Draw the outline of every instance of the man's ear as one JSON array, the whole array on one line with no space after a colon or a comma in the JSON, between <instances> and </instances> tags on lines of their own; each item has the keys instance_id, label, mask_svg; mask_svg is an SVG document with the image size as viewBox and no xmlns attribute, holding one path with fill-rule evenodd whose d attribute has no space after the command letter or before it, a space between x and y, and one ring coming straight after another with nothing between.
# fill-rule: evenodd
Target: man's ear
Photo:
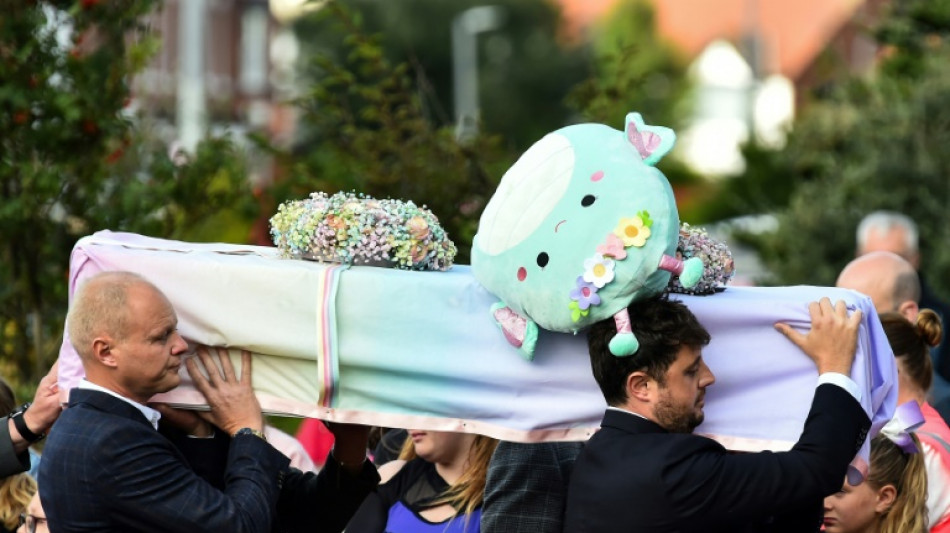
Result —
<instances>
[{"instance_id":1,"label":"man's ear","mask_svg":"<svg viewBox=\"0 0 950 533\"><path fill-rule=\"evenodd\" d=\"M652 397L652 392L654 380L643 371L637 371L627 375L626 386L626 393L628 398L637 399L638 401L647 403L651 401Z\"/></svg>"},{"instance_id":2,"label":"man's ear","mask_svg":"<svg viewBox=\"0 0 950 533\"><path fill-rule=\"evenodd\" d=\"M888 511L893 505L896 498L896 488L892 485L888 484L879 489L876 494L875 513L882 514Z\"/></svg>"},{"instance_id":3,"label":"man's ear","mask_svg":"<svg viewBox=\"0 0 950 533\"><path fill-rule=\"evenodd\" d=\"M108 336L94 338L93 344L92 355L95 360L101 364L108 367L116 367L117 363L114 350L115 346L114 340Z\"/></svg>"},{"instance_id":4,"label":"man's ear","mask_svg":"<svg viewBox=\"0 0 950 533\"><path fill-rule=\"evenodd\" d=\"M919 313L919 308L918 303L911 300L906 300L899 305L897 309L898 312L912 323L916 323L917 317Z\"/></svg>"}]
</instances>

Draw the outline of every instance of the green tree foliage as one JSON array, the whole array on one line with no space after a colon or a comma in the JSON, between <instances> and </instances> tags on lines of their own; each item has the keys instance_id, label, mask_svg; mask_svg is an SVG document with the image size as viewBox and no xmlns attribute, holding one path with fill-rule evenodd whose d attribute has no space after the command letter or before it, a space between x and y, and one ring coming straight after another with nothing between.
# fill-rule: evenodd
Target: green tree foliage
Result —
<instances>
[{"instance_id":1,"label":"green tree foliage","mask_svg":"<svg viewBox=\"0 0 950 533\"><path fill-rule=\"evenodd\" d=\"M897 1L877 33L887 52L875 76L867 79L851 79L840 84L827 98L811 102L790 137L787 148L767 163L777 170L777 179L795 179L798 183L786 207L778 212L779 230L758 239L767 265L781 284L834 284L837 273L854 254L856 225L866 213L880 208L904 212L916 220L920 228L922 245L922 268L929 281L943 290L949 287L944 275L950 268L950 252L944 244L950 241L950 226L942 221L950 201L950 153L946 148L950 139L950 108L945 104L950 85L950 49L947 38L950 27L950 0Z\"/></svg>"},{"instance_id":2,"label":"green tree foliage","mask_svg":"<svg viewBox=\"0 0 950 533\"><path fill-rule=\"evenodd\" d=\"M632 110L640 112L649 123L679 129L690 110L690 84L686 74L687 62L670 43L665 42L657 32L654 7L647 0L621 0L592 32L594 51L593 75L572 89L567 102L587 121L614 124Z\"/></svg>"},{"instance_id":3,"label":"green tree foliage","mask_svg":"<svg viewBox=\"0 0 950 533\"><path fill-rule=\"evenodd\" d=\"M665 42L657 32L654 8L648 0L620 0L591 32L593 43L593 71L589 78L573 87L566 101L577 113L582 121L602 123L621 129L623 118L631 111L639 111L647 123L669 127L677 131L681 129L690 110L691 85L686 74L687 62L670 43ZM677 158L675 151L657 165L678 192L678 200L681 218L693 222L702 222L703 212L698 209L701 204L685 200L691 190L703 187L702 179Z\"/></svg>"},{"instance_id":4,"label":"green tree foliage","mask_svg":"<svg viewBox=\"0 0 950 533\"><path fill-rule=\"evenodd\" d=\"M186 237L186 230L199 227L224 206L234 206L247 196L243 163L228 139L209 140L191 157L174 164L163 146L150 139L147 131L139 130L125 108L130 100L129 80L144 67L160 43L144 24L142 17L157 6L154 0L105 1L95 0L35 2L0 0L0 151L0 351L4 375L30 380L43 373L58 351L67 303L67 268L71 248L80 237L101 229L134 231L161 237Z\"/></svg>"},{"instance_id":5,"label":"green tree foliage","mask_svg":"<svg viewBox=\"0 0 950 533\"><path fill-rule=\"evenodd\" d=\"M946 40L950 26L950 3L945 0L906 0L890 3L889 14L876 29L875 34L878 43L884 47L888 56L881 66L886 75L896 77L917 77L926 75L927 71L925 57L933 47Z\"/></svg>"},{"instance_id":6,"label":"green tree foliage","mask_svg":"<svg viewBox=\"0 0 950 533\"><path fill-rule=\"evenodd\" d=\"M429 0L345 0L340 3L350 9L368 34L378 34L381 51L392 64L409 64L407 74L415 80L414 86L426 118L438 127L454 123L451 30L453 19L469 8L485 5L496 6L501 14L501 26L477 36L479 64L479 98L483 130L503 135L508 148L518 154L545 134L570 122L570 110L564 100L571 88L589 74L589 50L562 37L557 2L530 0L499 0L488 3L478 0L433 1ZM348 34L345 26L333 27L326 18L312 17L301 21L297 27L297 35L303 41L305 53L323 53L341 61L349 51L341 45Z\"/></svg>"},{"instance_id":7,"label":"green tree foliage","mask_svg":"<svg viewBox=\"0 0 950 533\"><path fill-rule=\"evenodd\" d=\"M315 84L297 101L305 136L293 153L273 152L286 169L286 176L274 186L273 195L276 201L304 197L314 191L336 192L342 190L353 190L376 197L411 200L432 210L459 247L458 262L466 262L479 215L499 178L512 160L500 147L498 137L481 135L463 144L457 142L452 125L438 126L428 119L408 63L394 64L384 55L380 37L366 35L357 16L340 4L332 3L317 15L340 26L337 30L345 35L342 59L320 53L313 58L314 66L320 73Z\"/></svg>"}]
</instances>

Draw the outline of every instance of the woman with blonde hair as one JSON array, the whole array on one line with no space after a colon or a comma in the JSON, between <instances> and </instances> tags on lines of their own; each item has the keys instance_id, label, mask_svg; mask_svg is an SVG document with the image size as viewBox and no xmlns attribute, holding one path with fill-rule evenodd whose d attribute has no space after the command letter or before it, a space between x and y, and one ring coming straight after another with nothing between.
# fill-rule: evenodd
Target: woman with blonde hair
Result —
<instances>
[{"instance_id":1,"label":"woman with blonde hair","mask_svg":"<svg viewBox=\"0 0 950 533\"><path fill-rule=\"evenodd\" d=\"M480 515L488 464L497 443L495 439L473 434L416 430L410 430L399 459L386 464L379 468L382 481L376 493L370 494L347 526L346 531L363 533L478 533L480 529Z\"/></svg>"},{"instance_id":2,"label":"woman with blonde hair","mask_svg":"<svg viewBox=\"0 0 950 533\"><path fill-rule=\"evenodd\" d=\"M920 440L928 481L927 507L931 533L950 533L950 429L940 415L927 401L933 378L933 369L929 349L939 344L943 335L942 323L938 315L932 310L922 309L914 323L909 322L902 314L894 312L880 314L880 320L896 358L898 373L898 404L913 400L919 404L925 423L915 431Z\"/></svg>"},{"instance_id":3,"label":"woman with blonde hair","mask_svg":"<svg viewBox=\"0 0 950 533\"><path fill-rule=\"evenodd\" d=\"M37 490L36 481L26 473L21 473L3 479L0 483L0 531L7 533L12 533L17 530L20 520L20 516L26 512L27 507Z\"/></svg>"},{"instance_id":4,"label":"woman with blonde hair","mask_svg":"<svg viewBox=\"0 0 950 533\"><path fill-rule=\"evenodd\" d=\"M41 504L38 491L33 496L25 512L21 515L19 520L20 526L15 533L49 533L48 522Z\"/></svg>"},{"instance_id":5,"label":"woman with blonde hair","mask_svg":"<svg viewBox=\"0 0 950 533\"><path fill-rule=\"evenodd\" d=\"M872 442L868 477L861 484L854 486L846 481L840 492L824 498L824 532L829 533L927 533L926 497L927 493L927 479L922 454L918 453L920 442L912 433L900 433L895 443L885 429Z\"/></svg>"}]
</instances>

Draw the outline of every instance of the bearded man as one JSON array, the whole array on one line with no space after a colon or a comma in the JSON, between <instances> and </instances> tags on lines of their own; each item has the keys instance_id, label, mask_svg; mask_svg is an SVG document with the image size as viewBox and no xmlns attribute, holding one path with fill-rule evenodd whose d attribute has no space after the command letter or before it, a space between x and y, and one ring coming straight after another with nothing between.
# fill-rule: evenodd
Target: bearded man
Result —
<instances>
[{"instance_id":1,"label":"bearded man","mask_svg":"<svg viewBox=\"0 0 950 533\"><path fill-rule=\"evenodd\" d=\"M823 497L840 490L849 464L866 437L871 422L859 403L860 390L848 376L854 359L861 311L849 314L843 301L833 306L827 297L809 305L812 329L806 336L781 323L775 326L815 362L819 375L815 396L800 439L790 452L733 454L711 439L691 433L703 420L705 391L716 379L702 357L702 350L711 336L684 304L660 297L631 304L628 311L640 347L632 357L615 357L607 347L618 328L612 318L593 325L588 332L589 351L594 375L608 404L600 430L592 437L576 461L568 492L565 532L818 531Z\"/></svg>"}]
</instances>

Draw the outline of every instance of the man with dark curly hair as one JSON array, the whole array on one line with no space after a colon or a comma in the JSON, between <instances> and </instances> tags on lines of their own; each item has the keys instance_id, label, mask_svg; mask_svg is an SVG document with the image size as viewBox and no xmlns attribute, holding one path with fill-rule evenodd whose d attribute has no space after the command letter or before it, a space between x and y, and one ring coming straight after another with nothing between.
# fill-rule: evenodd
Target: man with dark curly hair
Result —
<instances>
[{"instance_id":1,"label":"man with dark curly hair","mask_svg":"<svg viewBox=\"0 0 950 533\"><path fill-rule=\"evenodd\" d=\"M859 403L859 388L848 376L854 358L861 311L849 314L843 301L833 306L827 298L809 305L812 330L804 335L782 323L775 326L816 363L820 378L800 441L789 452L732 454L712 439L691 434L703 420L705 389L716 381L701 355L711 336L684 304L661 297L631 304L628 308L633 332L641 344L637 352L630 357L615 357L607 347L617 330L613 318L597 323L587 332L593 373L609 406L599 432L589 441L575 463L568 494L565 530L573 533L632 531L751 531L818 531L822 498L840 489L849 463L865 439L871 422Z\"/></svg>"}]
</instances>

